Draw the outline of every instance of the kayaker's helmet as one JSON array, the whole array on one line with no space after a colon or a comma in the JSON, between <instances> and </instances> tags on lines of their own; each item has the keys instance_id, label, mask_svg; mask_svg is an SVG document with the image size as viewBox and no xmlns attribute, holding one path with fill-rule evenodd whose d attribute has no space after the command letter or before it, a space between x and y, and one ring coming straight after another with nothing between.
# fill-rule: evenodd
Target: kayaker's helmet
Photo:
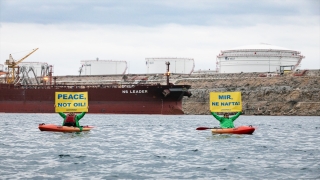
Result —
<instances>
[{"instance_id":1,"label":"kayaker's helmet","mask_svg":"<svg viewBox=\"0 0 320 180\"><path fill-rule=\"evenodd\" d=\"M227 118L229 118L229 114L228 113L224 113L224 117Z\"/></svg>"}]
</instances>

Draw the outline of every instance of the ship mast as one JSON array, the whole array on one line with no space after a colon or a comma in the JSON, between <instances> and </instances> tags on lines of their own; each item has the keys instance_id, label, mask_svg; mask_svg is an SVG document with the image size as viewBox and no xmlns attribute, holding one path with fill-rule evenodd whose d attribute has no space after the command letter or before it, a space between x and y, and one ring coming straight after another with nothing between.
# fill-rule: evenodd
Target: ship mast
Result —
<instances>
[{"instance_id":1,"label":"ship mast","mask_svg":"<svg viewBox=\"0 0 320 180\"><path fill-rule=\"evenodd\" d=\"M169 69L170 63L168 60L165 64L167 65L167 71L165 75L167 76L167 85L169 85L169 79L170 73Z\"/></svg>"}]
</instances>

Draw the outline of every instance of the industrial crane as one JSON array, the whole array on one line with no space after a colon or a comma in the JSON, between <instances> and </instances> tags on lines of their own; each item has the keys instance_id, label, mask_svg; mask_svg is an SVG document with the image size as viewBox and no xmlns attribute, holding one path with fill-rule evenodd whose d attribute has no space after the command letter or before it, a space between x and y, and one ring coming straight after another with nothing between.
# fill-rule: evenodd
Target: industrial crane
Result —
<instances>
[{"instance_id":1,"label":"industrial crane","mask_svg":"<svg viewBox=\"0 0 320 180\"><path fill-rule=\"evenodd\" d=\"M8 65L8 72L6 78L6 83L11 84L15 83L16 77L19 73L19 68L18 64L20 63L33 53L40 48L35 48L37 49L34 49L28 54L19 60L18 61L14 61L14 59L13 59L11 54L10 53L9 58L10 59L6 60L5 65Z\"/></svg>"}]
</instances>

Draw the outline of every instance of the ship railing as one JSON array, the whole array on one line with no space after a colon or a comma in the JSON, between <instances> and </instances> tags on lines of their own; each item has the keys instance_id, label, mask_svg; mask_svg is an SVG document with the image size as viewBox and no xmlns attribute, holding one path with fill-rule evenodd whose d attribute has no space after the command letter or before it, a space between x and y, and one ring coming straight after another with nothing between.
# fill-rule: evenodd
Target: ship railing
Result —
<instances>
[{"instance_id":1,"label":"ship railing","mask_svg":"<svg viewBox=\"0 0 320 180\"><path fill-rule=\"evenodd\" d=\"M138 86L158 86L161 84L157 83L159 84L99 84L81 85L42 85L22 85L14 86L14 88L19 89L95 89L114 88L134 88Z\"/></svg>"}]
</instances>

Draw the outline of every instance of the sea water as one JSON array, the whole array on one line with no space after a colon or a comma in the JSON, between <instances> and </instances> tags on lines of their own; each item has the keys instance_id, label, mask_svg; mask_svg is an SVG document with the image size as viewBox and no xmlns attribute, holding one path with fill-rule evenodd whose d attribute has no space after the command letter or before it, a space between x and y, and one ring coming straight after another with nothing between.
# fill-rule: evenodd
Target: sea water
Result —
<instances>
[{"instance_id":1,"label":"sea water","mask_svg":"<svg viewBox=\"0 0 320 180\"><path fill-rule=\"evenodd\" d=\"M80 121L80 125L91 125L96 127L89 132L73 133L43 132L38 129L38 124L43 123L61 125L63 119L57 114L11 114L1 113L0 118L1 127L0 134L0 179L320 179L320 117L304 117L296 116L292 117L262 116L240 116L235 122L235 126L246 125L251 125L257 128L253 135L213 135L209 130L197 131L196 128L202 126L210 127L219 126L218 122L210 115L104 115L88 114Z\"/></svg>"}]
</instances>

